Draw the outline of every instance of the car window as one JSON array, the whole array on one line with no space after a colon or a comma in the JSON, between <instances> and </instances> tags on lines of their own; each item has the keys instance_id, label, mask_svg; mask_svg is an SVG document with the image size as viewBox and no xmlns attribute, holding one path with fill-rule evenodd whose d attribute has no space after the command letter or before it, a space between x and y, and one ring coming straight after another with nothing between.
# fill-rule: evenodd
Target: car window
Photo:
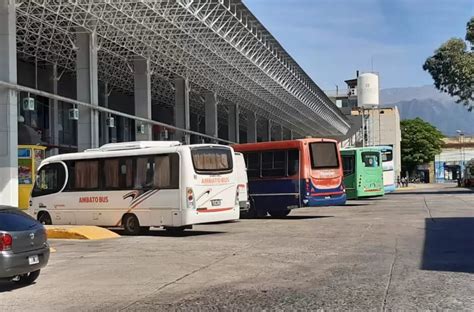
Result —
<instances>
[{"instance_id":1,"label":"car window","mask_svg":"<svg viewBox=\"0 0 474 312\"><path fill-rule=\"evenodd\" d=\"M30 229L35 227L35 225L39 225L39 223L31 217L25 213L17 209L2 209L0 212L0 231L22 231Z\"/></svg>"}]
</instances>

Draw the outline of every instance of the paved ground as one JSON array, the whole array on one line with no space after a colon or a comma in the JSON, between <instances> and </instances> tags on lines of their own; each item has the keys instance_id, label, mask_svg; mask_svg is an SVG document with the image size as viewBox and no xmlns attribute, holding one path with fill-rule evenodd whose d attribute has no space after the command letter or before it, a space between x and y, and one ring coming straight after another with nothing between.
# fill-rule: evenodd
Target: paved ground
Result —
<instances>
[{"instance_id":1,"label":"paved ground","mask_svg":"<svg viewBox=\"0 0 474 312\"><path fill-rule=\"evenodd\" d=\"M403 192L380 199L352 202L347 206L294 211L288 219L243 220L238 222L197 226L183 237L168 237L161 231L154 231L149 236L119 238L114 240L89 242L69 241L51 241L57 251L35 285L14 290L7 284L0 284L0 311L63 310L74 311L81 310L124 311L145 310L291 310L297 309L354 310L380 310L435 309L474 310L474 195L471 191L445 186Z\"/></svg>"}]
</instances>

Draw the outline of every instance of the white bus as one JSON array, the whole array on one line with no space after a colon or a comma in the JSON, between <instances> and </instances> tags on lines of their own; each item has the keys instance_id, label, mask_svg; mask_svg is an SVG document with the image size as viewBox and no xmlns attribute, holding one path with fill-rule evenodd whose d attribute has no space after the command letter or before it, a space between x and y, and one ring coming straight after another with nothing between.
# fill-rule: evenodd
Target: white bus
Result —
<instances>
[{"instance_id":1,"label":"white bus","mask_svg":"<svg viewBox=\"0 0 474 312\"><path fill-rule=\"evenodd\" d=\"M63 225L94 225L108 227L123 227L127 234L137 234L152 227L162 227L171 231L181 231L195 224L239 219L239 198L236 175L234 168L235 158L233 148L226 146L209 144L191 145L183 145L179 142L150 142L109 143L99 148L79 153L66 154L50 157L44 160L39 168L30 203L30 214L44 224Z\"/></svg>"},{"instance_id":2,"label":"white bus","mask_svg":"<svg viewBox=\"0 0 474 312\"><path fill-rule=\"evenodd\" d=\"M381 153L382 157L383 174L384 188L385 193L395 192L396 187L395 174L394 170L393 147L391 146L377 146Z\"/></svg>"}]
</instances>

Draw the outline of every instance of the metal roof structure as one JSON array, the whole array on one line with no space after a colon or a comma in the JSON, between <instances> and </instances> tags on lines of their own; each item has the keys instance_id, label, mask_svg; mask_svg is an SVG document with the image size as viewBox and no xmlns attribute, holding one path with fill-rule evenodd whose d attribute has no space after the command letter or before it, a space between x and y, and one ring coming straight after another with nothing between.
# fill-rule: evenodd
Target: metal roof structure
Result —
<instances>
[{"instance_id":1,"label":"metal roof structure","mask_svg":"<svg viewBox=\"0 0 474 312\"><path fill-rule=\"evenodd\" d=\"M17 49L19 57L28 61L35 59L43 62L54 63L67 70L74 71L76 59L75 33L86 31L96 34L98 43L99 79L124 92L133 93L133 60L137 57L150 59L152 71L152 91L153 103L174 106L174 77L183 77L189 80L192 93L191 108L196 111L204 111L203 94L210 91L217 94L221 103L237 103L248 111L254 112L302 135L322 136L345 134L350 126L344 116L313 81L251 13L240 0L31 0L25 1L17 0Z\"/></svg>"}]
</instances>

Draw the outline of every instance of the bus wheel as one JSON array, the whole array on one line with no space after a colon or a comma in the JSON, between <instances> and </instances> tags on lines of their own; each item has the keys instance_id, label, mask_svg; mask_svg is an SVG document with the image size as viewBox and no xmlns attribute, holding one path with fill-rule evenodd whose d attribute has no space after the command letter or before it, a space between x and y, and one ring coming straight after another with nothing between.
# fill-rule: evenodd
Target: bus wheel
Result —
<instances>
[{"instance_id":1,"label":"bus wheel","mask_svg":"<svg viewBox=\"0 0 474 312\"><path fill-rule=\"evenodd\" d=\"M292 211L288 209L280 209L278 210L269 210L269 214L273 217L278 218L286 217Z\"/></svg>"},{"instance_id":2,"label":"bus wheel","mask_svg":"<svg viewBox=\"0 0 474 312\"><path fill-rule=\"evenodd\" d=\"M141 230L140 226L139 221L135 215L131 214L125 214L123 218L122 224L126 235L136 235L140 234Z\"/></svg>"},{"instance_id":3,"label":"bus wheel","mask_svg":"<svg viewBox=\"0 0 474 312\"><path fill-rule=\"evenodd\" d=\"M38 219L37 219L41 224L46 225L52 225L52 221L51 217L48 212L43 212L45 211L38 213Z\"/></svg>"}]
</instances>

